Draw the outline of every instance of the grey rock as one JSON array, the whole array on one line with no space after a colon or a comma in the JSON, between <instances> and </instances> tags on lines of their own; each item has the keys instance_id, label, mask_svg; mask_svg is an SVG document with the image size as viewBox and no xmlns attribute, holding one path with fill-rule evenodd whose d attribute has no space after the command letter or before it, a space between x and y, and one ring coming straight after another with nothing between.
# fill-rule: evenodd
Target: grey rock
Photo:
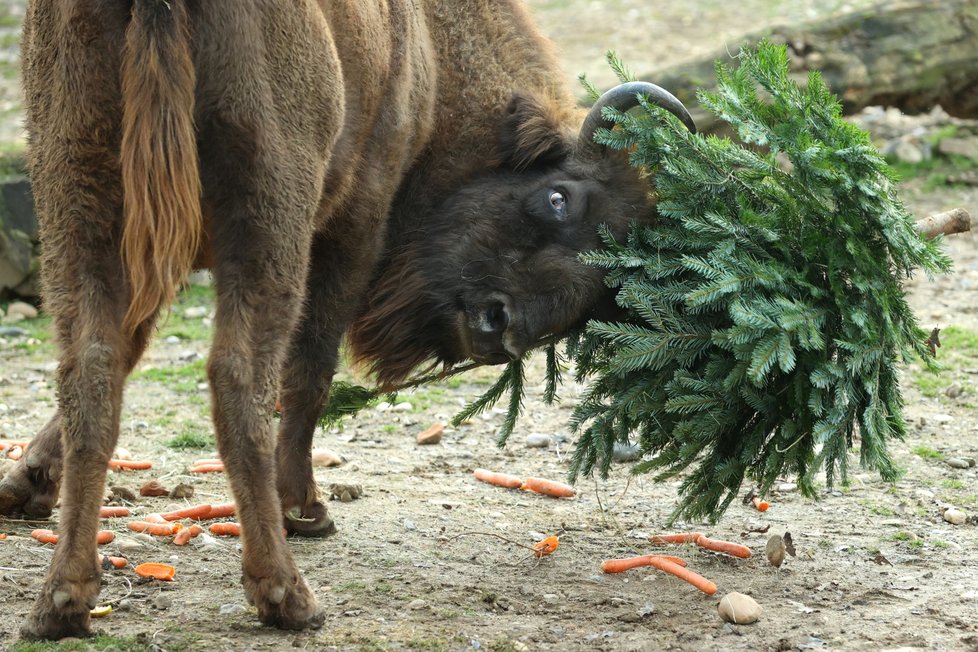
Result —
<instances>
[{"instance_id":1,"label":"grey rock","mask_svg":"<svg viewBox=\"0 0 978 652\"><path fill-rule=\"evenodd\" d=\"M949 458L944 461L950 467L958 469L965 469L970 468L971 464L967 460L959 458Z\"/></svg>"},{"instance_id":2,"label":"grey rock","mask_svg":"<svg viewBox=\"0 0 978 652\"><path fill-rule=\"evenodd\" d=\"M946 138L940 141L938 148L939 152L946 155L953 155L965 157L974 160L978 159L978 136L964 137L965 138L956 137Z\"/></svg>"},{"instance_id":3,"label":"grey rock","mask_svg":"<svg viewBox=\"0 0 978 652\"><path fill-rule=\"evenodd\" d=\"M407 604L407 608L411 610L420 610L426 608L428 604L424 600L420 599L416 599Z\"/></svg>"},{"instance_id":4,"label":"grey rock","mask_svg":"<svg viewBox=\"0 0 978 652\"><path fill-rule=\"evenodd\" d=\"M548 448L552 442L551 437L545 434L536 433L532 433L526 437L526 446L532 448Z\"/></svg>"},{"instance_id":5,"label":"grey rock","mask_svg":"<svg viewBox=\"0 0 978 652\"><path fill-rule=\"evenodd\" d=\"M641 448L636 444L631 444L627 445L619 443L615 443L613 451L613 461L620 463L626 463L638 460L641 456Z\"/></svg>"},{"instance_id":6,"label":"grey rock","mask_svg":"<svg viewBox=\"0 0 978 652\"><path fill-rule=\"evenodd\" d=\"M17 327L9 326L2 326L0 329L0 337L23 337L29 335L29 332L23 329Z\"/></svg>"},{"instance_id":7,"label":"grey rock","mask_svg":"<svg viewBox=\"0 0 978 652\"><path fill-rule=\"evenodd\" d=\"M36 319L38 316L38 310L33 306L27 303L19 301L15 301L10 303L7 308L7 319L20 315L19 316L23 319Z\"/></svg>"},{"instance_id":8,"label":"grey rock","mask_svg":"<svg viewBox=\"0 0 978 652\"><path fill-rule=\"evenodd\" d=\"M225 616L231 616L243 613L247 611L246 607L240 604L234 603L230 603L219 606L219 614Z\"/></svg>"}]
</instances>

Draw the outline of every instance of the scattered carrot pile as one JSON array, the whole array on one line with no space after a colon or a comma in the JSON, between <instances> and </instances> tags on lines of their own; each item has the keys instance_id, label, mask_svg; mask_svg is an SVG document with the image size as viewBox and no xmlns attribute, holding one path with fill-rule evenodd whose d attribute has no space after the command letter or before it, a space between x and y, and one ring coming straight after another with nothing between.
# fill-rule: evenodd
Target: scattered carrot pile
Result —
<instances>
[{"instance_id":1,"label":"scattered carrot pile","mask_svg":"<svg viewBox=\"0 0 978 652\"><path fill-rule=\"evenodd\" d=\"M54 545L58 543L60 537L49 529L36 529L31 532L31 537L41 543ZM115 536L114 532L106 530L100 530L97 534L97 543L100 545L108 544L114 540Z\"/></svg>"},{"instance_id":2,"label":"scattered carrot pile","mask_svg":"<svg viewBox=\"0 0 978 652\"><path fill-rule=\"evenodd\" d=\"M576 495L575 489L569 485L554 481L532 477L524 479L517 476L491 471L477 467L474 472L474 477L478 480L500 487L530 491L553 497L572 497Z\"/></svg>"}]
</instances>

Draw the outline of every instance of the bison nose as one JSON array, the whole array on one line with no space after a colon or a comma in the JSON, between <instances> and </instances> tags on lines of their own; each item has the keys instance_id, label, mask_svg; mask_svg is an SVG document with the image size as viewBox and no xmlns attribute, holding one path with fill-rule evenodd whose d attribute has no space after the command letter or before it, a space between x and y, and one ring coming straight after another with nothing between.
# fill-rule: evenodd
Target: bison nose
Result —
<instances>
[{"instance_id":1,"label":"bison nose","mask_svg":"<svg viewBox=\"0 0 978 652\"><path fill-rule=\"evenodd\" d=\"M499 336L505 331L509 323L509 314L506 305L502 301L496 300L489 304L483 311L477 324L477 328L482 336Z\"/></svg>"}]
</instances>

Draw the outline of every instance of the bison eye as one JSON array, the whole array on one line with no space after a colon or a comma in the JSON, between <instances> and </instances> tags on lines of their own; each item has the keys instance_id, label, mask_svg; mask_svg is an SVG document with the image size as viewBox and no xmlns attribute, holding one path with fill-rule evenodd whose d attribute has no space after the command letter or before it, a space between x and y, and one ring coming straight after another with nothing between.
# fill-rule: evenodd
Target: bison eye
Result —
<instances>
[{"instance_id":1,"label":"bison eye","mask_svg":"<svg viewBox=\"0 0 978 652\"><path fill-rule=\"evenodd\" d=\"M558 216L562 219L566 217L566 199L563 193L556 191L550 191L549 200L550 205Z\"/></svg>"}]
</instances>

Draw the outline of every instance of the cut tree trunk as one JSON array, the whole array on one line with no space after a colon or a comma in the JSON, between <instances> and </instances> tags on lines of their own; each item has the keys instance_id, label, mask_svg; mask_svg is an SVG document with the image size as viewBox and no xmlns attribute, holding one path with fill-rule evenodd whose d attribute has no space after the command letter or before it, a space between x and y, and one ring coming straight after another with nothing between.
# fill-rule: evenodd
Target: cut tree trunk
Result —
<instances>
[{"instance_id":1,"label":"cut tree trunk","mask_svg":"<svg viewBox=\"0 0 978 652\"><path fill-rule=\"evenodd\" d=\"M950 115L963 118L978 118L978 0L904 0L883 3L874 8L801 25L775 27L744 37L742 44L754 45L763 38L787 45L794 72L801 78L810 70L819 70L827 84L840 98L847 114L875 105L892 106L912 114L928 111L939 103ZM739 50L732 45L708 57L652 72L641 77L670 90L688 105L700 130L711 131L716 118L697 108L695 94L698 89L715 89L714 60L736 63L731 57Z\"/></svg>"}]
</instances>

